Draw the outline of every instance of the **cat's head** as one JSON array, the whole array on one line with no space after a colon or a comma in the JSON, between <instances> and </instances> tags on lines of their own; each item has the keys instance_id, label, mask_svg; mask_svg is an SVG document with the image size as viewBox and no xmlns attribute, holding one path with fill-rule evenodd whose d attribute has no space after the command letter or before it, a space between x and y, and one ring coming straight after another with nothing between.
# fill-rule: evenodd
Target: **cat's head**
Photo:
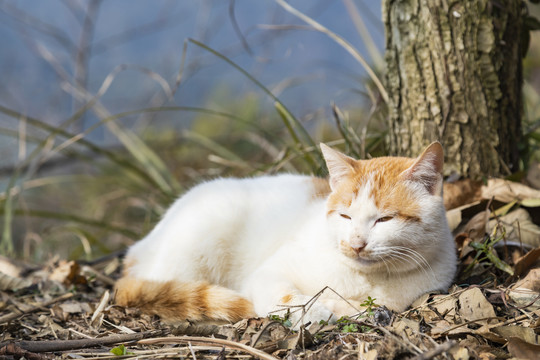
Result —
<instances>
[{"instance_id":1,"label":"cat's head","mask_svg":"<svg viewBox=\"0 0 540 360\"><path fill-rule=\"evenodd\" d=\"M367 270L385 268L390 272L398 272L424 266L441 241L447 241L450 234L444 214L442 195L442 182L443 150L440 143L434 142L417 158L391 157L382 157L369 160L355 160L323 144L321 146L330 175L329 180L332 191L327 200L327 215L329 223L336 236L339 248L343 254L352 259L361 267Z\"/></svg>"}]
</instances>

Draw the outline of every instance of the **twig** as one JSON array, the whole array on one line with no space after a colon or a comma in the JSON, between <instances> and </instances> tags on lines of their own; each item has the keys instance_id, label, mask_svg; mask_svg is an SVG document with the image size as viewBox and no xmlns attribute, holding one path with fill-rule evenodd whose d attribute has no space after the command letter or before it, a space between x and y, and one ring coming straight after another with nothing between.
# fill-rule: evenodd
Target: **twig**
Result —
<instances>
[{"instance_id":1,"label":"twig","mask_svg":"<svg viewBox=\"0 0 540 360\"><path fill-rule=\"evenodd\" d=\"M117 343L130 342L140 340L148 337L163 334L159 331L149 331L133 334L118 334L100 338L65 340L41 341L18 341L14 342L10 341L0 343L0 348L12 344L25 350L31 352L39 353L44 352L63 351L68 350L81 349L101 345L109 345Z\"/></svg>"},{"instance_id":2,"label":"twig","mask_svg":"<svg viewBox=\"0 0 540 360\"><path fill-rule=\"evenodd\" d=\"M449 341L444 343L437 346L431 350L422 353L410 359L411 360L426 360L434 358L436 356L448 351L457 344L456 343L455 341Z\"/></svg>"},{"instance_id":3,"label":"twig","mask_svg":"<svg viewBox=\"0 0 540 360\"><path fill-rule=\"evenodd\" d=\"M257 349L247 345L240 343L222 339L199 337L184 336L180 337L167 337L148 339L138 341L138 344L146 345L161 344L172 343L176 343L180 342L182 343L205 344L218 345L223 346L237 350L243 351L264 360L278 360L277 358Z\"/></svg>"},{"instance_id":4,"label":"twig","mask_svg":"<svg viewBox=\"0 0 540 360\"><path fill-rule=\"evenodd\" d=\"M194 360L197 360L197 358L193 348L190 341L189 343L188 341L188 346L192 356Z\"/></svg>"},{"instance_id":5,"label":"twig","mask_svg":"<svg viewBox=\"0 0 540 360\"><path fill-rule=\"evenodd\" d=\"M106 306L108 305L110 294L108 290L106 290L102 296L102 297L98 306L93 314L90 322L92 326L95 326L96 322L96 321L102 313Z\"/></svg>"},{"instance_id":6,"label":"twig","mask_svg":"<svg viewBox=\"0 0 540 360\"><path fill-rule=\"evenodd\" d=\"M44 307L50 306L55 303L63 301L73 297L74 293L67 293L55 298L50 300L38 305L39 306L34 306L26 310L16 313L11 313L0 317L0 324L2 324L14 320L23 316L30 313L40 310Z\"/></svg>"},{"instance_id":7,"label":"twig","mask_svg":"<svg viewBox=\"0 0 540 360\"><path fill-rule=\"evenodd\" d=\"M432 337L437 338L443 336L456 329L463 327L483 321L495 320L499 320L501 318L499 317L493 317L489 316L491 317L485 317L467 321L453 326L449 328L438 334L436 334ZM471 329L465 328L469 331Z\"/></svg>"},{"instance_id":8,"label":"twig","mask_svg":"<svg viewBox=\"0 0 540 360\"><path fill-rule=\"evenodd\" d=\"M47 360L52 358L46 355L38 354L27 351L18 346L14 344L7 344L7 345L0 347L0 355L13 355L17 358L23 358L31 360Z\"/></svg>"},{"instance_id":9,"label":"twig","mask_svg":"<svg viewBox=\"0 0 540 360\"><path fill-rule=\"evenodd\" d=\"M465 326L482 321L500 319L500 317L484 317L486 318L481 318L473 320L468 321L454 326L447 329L439 334L433 337L437 338L447 334L451 331L459 328ZM488 324L488 328L492 328L502 326L504 326L527 319L531 314L535 315L540 314L540 310L537 310L529 314L525 314L518 317L501 322L493 324Z\"/></svg>"},{"instance_id":10,"label":"twig","mask_svg":"<svg viewBox=\"0 0 540 360\"><path fill-rule=\"evenodd\" d=\"M113 286L115 285L115 281L111 278L107 276L96 270L90 266L86 265L82 265L82 271L85 273L89 273L93 275L99 280L103 282L107 285Z\"/></svg>"}]
</instances>

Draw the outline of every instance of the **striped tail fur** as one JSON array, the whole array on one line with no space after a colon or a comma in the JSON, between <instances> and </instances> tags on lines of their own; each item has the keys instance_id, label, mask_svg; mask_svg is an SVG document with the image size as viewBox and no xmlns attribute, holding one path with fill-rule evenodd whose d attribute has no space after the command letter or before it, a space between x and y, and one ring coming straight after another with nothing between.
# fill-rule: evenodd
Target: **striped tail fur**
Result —
<instances>
[{"instance_id":1,"label":"striped tail fur","mask_svg":"<svg viewBox=\"0 0 540 360\"><path fill-rule=\"evenodd\" d=\"M232 290L203 282L188 282L184 283L172 280L164 282L159 282L126 276L117 281L115 288L116 292L115 301L118 305L138 308L145 313L158 315L164 321L182 321L186 320L195 321L223 320L230 322L236 322L242 319L256 316L252 303Z\"/></svg>"}]
</instances>

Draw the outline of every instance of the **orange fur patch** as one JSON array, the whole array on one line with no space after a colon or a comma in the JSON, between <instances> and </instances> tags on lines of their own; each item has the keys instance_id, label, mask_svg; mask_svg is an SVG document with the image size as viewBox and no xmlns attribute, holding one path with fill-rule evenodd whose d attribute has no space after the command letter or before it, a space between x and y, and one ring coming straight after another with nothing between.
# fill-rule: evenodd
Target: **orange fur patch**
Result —
<instances>
[{"instance_id":1,"label":"orange fur patch","mask_svg":"<svg viewBox=\"0 0 540 360\"><path fill-rule=\"evenodd\" d=\"M293 295L289 294L286 295L281 298L281 302L282 304L286 304L292 301L293 297Z\"/></svg>"},{"instance_id":2,"label":"orange fur patch","mask_svg":"<svg viewBox=\"0 0 540 360\"><path fill-rule=\"evenodd\" d=\"M146 313L158 315L164 320L179 321L188 319L193 321L214 320L223 320L233 322L255 316L252 303L232 290L202 282L196 282L182 283L175 281L158 282L130 277L123 277L117 283L115 287L116 292L115 301L118 305L129 307L135 307Z\"/></svg>"},{"instance_id":3,"label":"orange fur patch","mask_svg":"<svg viewBox=\"0 0 540 360\"><path fill-rule=\"evenodd\" d=\"M354 172L348 179L344 179L337 190L330 195L328 203L329 213L340 206L349 206L362 187L366 185L368 181L372 182L371 195L381 213L399 217L408 221L417 221L421 220L416 216L419 210L419 206L416 202L412 192L406 186L400 175L414 163L416 159L400 157L382 157L369 160L359 160L355 163Z\"/></svg>"}]
</instances>

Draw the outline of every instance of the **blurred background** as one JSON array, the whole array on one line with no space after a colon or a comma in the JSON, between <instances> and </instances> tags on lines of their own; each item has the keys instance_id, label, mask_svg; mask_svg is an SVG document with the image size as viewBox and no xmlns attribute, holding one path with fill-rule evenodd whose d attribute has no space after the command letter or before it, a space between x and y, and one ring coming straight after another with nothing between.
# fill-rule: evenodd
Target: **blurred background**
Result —
<instances>
[{"instance_id":1,"label":"blurred background","mask_svg":"<svg viewBox=\"0 0 540 360\"><path fill-rule=\"evenodd\" d=\"M316 144L324 141L360 158L385 154L386 114L374 81L383 78L384 38L380 0L290 0L291 10L281 0L209 0L187 1L163 0L64 0L32 1L0 1L0 72L0 253L37 262L53 257L90 259L124 248L147 233L172 201L193 184L219 176L250 176L281 171L325 174ZM528 139L535 147L540 110L539 48L537 35L533 32L529 52L525 60L525 124Z\"/></svg>"}]
</instances>

